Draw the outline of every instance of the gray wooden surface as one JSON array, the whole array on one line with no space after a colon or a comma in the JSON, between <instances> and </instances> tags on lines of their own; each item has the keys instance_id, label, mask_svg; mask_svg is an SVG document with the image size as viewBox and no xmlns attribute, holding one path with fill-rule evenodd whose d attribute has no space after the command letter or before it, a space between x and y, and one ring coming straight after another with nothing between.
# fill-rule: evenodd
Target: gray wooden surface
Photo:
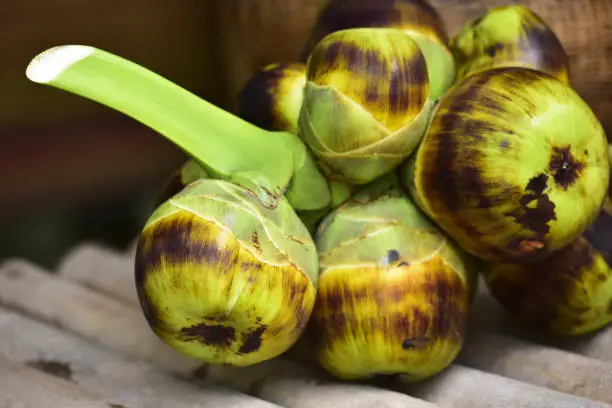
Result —
<instances>
[{"instance_id":1,"label":"gray wooden surface","mask_svg":"<svg viewBox=\"0 0 612 408\"><path fill-rule=\"evenodd\" d=\"M148 407L256 408L275 407L298 408L528 408L612 408L612 327L593 336L568 343L541 338L517 328L499 308L481 285L473 310L472 328L463 352L452 366L444 372L420 384L404 384L399 381L385 389L371 385L335 381L315 366L281 358L250 367L203 366L166 346L149 329L139 308L133 281L133 247L124 254L93 243L86 243L69 252L54 275L23 259L12 259L0 265L0 407L88 407L125 408Z\"/></svg>"}]
</instances>

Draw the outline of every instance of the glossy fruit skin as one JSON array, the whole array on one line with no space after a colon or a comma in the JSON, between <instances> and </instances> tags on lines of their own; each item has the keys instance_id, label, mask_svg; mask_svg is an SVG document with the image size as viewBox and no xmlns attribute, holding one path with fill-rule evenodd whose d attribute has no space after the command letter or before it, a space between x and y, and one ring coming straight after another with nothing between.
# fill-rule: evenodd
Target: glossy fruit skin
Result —
<instances>
[{"instance_id":1,"label":"glossy fruit skin","mask_svg":"<svg viewBox=\"0 0 612 408\"><path fill-rule=\"evenodd\" d=\"M458 64L458 77L463 77L470 74L491 68L509 66L522 66L543 71L565 83L569 83L569 62L565 48L553 30L541 17L528 7L521 5L507 5L490 9L481 16L466 24L450 44Z\"/></svg>"},{"instance_id":2,"label":"glossy fruit skin","mask_svg":"<svg viewBox=\"0 0 612 408\"><path fill-rule=\"evenodd\" d=\"M304 64L296 63L288 63L284 64L277 63L267 65L252 75L241 90L238 96L238 115L242 118L257 126L267 130L297 133L297 127L299 112L303 99L303 90L306 79Z\"/></svg>"},{"instance_id":3,"label":"glossy fruit skin","mask_svg":"<svg viewBox=\"0 0 612 408\"><path fill-rule=\"evenodd\" d=\"M330 0L321 10L307 40L302 58L305 61L316 46L324 37L333 32L353 28L392 28L401 30L417 43L423 53L428 69L430 88L429 97L433 100L437 99L454 83L456 76L456 64L449 45L449 37L442 19L436 9L428 2L424 0Z\"/></svg>"},{"instance_id":4,"label":"glossy fruit skin","mask_svg":"<svg viewBox=\"0 0 612 408\"><path fill-rule=\"evenodd\" d=\"M320 226L316 238L321 270L317 298L308 333L317 359L325 369L337 377L346 380L365 378L381 374L400 374L414 381L431 376L441 371L453 361L462 347L471 292L476 280L469 257L448 240L399 189L391 189L384 191L361 193L329 215Z\"/></svg>"},{"instance_id":5,"label":"glossy fruit skin","mask_svg":"<svg viewBox=\"0 0 612 408\"><path fill-rule=\"evenodd\" d=\"M509 313L520 321L537 329L559 335L582 335L598 330L612 322L612 202L608 200L600 212L598 217L589 227L582 236L563 249L539 262L531 264L490 264L484 270L485 281L492 295Z\"/></svg>"},{"instance_id":6,"label":"glossy fruit skin","mask_svg":"<svg viewBox=\"0 0 612 408\"><path fill-rule=\"evenodd\" d=\"M440 102L433 115L429 129L416 153L410 157L404 169L404 185L425 213L465 250L486 261L518 263L539 261L576 240L596 217L605 197L610 175L605 135L600 123L590 109L571 87L542 72L522 67L504 67L475 73L458 82Z\"/></svg>"},{"instance_id":7,"label":"glossy fruit skin","mask_svg":"<svg viewBox=\"0 0 612 408\"><path fill-rule=\"evenodd\" d=\"M193 182L159 207L151 216L144 228L138 242L135 265L136 288L143 312L151 328L163 341L184 354L211 364L250 365L272 358L284 352L300 337L310 316L314 304L318 274L318 263L315 245L308 232L286 200L281 200L275 209L267 209L245 189L225 181L207 179Z\"/></svg>"},{"instance_id":8,"label":"glossy fruit skin","mask_svg":"<svg viewBox=\"0 0 612 408\"><path fill-rule=\"evenodd\" d=\"M362 28L337 31L327 36L317 44L308 61L307 68L307 80L299 122L299 135L318 158L322 169L329 179L351 184L366 184L397 167L417 146L425 131L432 103L428 98L429 85L424 57L415 42L398 30L379 28Z\"/></svg>"}]
</instances>

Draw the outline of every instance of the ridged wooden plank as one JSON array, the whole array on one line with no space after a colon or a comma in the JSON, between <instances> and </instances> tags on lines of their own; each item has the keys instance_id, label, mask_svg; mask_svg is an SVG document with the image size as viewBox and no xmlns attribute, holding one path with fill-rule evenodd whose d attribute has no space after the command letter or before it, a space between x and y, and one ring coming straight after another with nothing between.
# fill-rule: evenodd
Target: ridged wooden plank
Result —
<instances>
[{"instance_id":1,"label":"ridged wooden plank","mask_svg":"<svg viewBox=\"0 0 612 408\"><path fill-rule=\"evenodd\" d=\"M86 243L78 246L71 251L69 255L60 262L58 269L63 276L128 303L138 305L133 276L134 271L133 258L135 248L130 247L127 254L123 254L101 245Z\"/></svg>"},{"instance_id":2,"label":"ridged wooden plank","mask_svg":"<svg viewBox=\"0 0 612 408\"><path fill-rule=\"evenodd\" d=\"M575 374L566 376L560 385L547 382L547 374L543 371L536 373L535 380L528 376L534 372L527 367L519 365L511 366L507 365L504 371L497 367L494 358L483 358L473 362L480 370L457 365L440 377L435 377L443 383L433 383L457 392L452 398L439 401L427 391L433 386L427 385L414 391L414 395L435 403L442 407L457 404L473 404L473 408L488 408L495 404L507 407L509 395L502 390L509 389L518 390L524 393L541 393L540 400L543 407L556 406L555 404L581 404L586 401L594 407L605 405L551 390L555 389L578 395L586 396L582 392L599 392L597 399L605 401L609 392L606 388L606 382L592 385L586 388L581 385L590 378L582 376L591 366L592 373L599 373L604 376L611 370L609 366L597 360L583 359L573 354L565 352L560 356L565 358L557 362L555 367L565 372ZM209 367L208 377L209 381L220 381L225 384L229 384L236 389L250 389L256 383L256 379L261 378L288 376L290 372L304 372L292 362L281 362L275 360L257 366L244 369L237 369L213 366ZM97 268L105 263L105 253L110 262L116 264L116 253L107 250L101 251L91 244L87 253L96 255L89 260L84 257L84 251L67 255L64 265L69 265L71 256L78 256L80 267L79 281L95 287L95 280L87 277L88 273L94 273ZM476 385L482 382L491 386L486 398L464 401L465 395L460 390L469 382ZM123 273L113 272L125 280L123 286L134 285L130 255L123 255L125 259L130 259ZM490 348L488 344L490 338L473 335L470 339L470 347L474 350ZM518 345L510 338L502 336L510 347ZM118 292L118 288L113 288L105 284L102 290ZM506 376L492 375L483 371L497 372ZM528 382L550 388L550 390L528 384ZM88 267L92 263L97 263L96 268ZM58 272L63 275L68 273L63 269ZM526 381L522 383L506 377ZM302 389L296 385L296 391ZM116 283L121 279L113 279Z\"/></svg>"},{"instance_id":3,"label":"ridged wooden plank","mask_svg":"<svg viewBox=\"0 0 612 408\"><path fill-rule=\"evenodd\" d=\"M507 335L492 333L481 330L474 330L470 334L457 361L465 365L511 378L603 402L612 403L612 364L578 354L517 339Z\"/></svg>"},{"instance_id":4,"label":"ridged wooden plank","mask_svg":"<svg viewBox=\"0 0 612 408\"><path fill-rule=\"evenodd\" d=\"M450 408L602 408L611 408L611 405L519 381L471 368L454 364L442 373L418 384L406 385L400 389L412 395L434 403L441 407Z\"/></svg>"},{"instance_id":5,"label":"ridged wooden plank","mask_svg":"<svg viewBox=\"0 0 612 408\"><path fill-rule=\"evenodd\" d=\"M8 305L17 310L30 314L43 321L58 324L63 328L99 344L131 356L142 358L181 375L188 375L202 365L193 360L183 358L178 353L168 352L166 346L149 330L142 327L144 320L140 310L105 294L99 293L66 278L62 275L52 275L24 260L11 260L0 266L0 304ZM359 394L374 407L395 408L409 407L416 408L433 408L432 405L397 392L387 391L354 384L323 384L313 392L311 398L297 398L286 390L292 388L275 382L285 380L283 372L273 378L258 378L249 391L260 397L258 390L268 390L265 399L290 408L301 408L315 405L319 408L341 408L345 406L343 394ZM233 379L244 379L250 369L260 370L264 365L244 369L228 367L230 374L225 382L212 375L215 371L211 370L206 377L209 383L213 383L237 390ZM310 377L302 381L317 388L312 382L317 377ZM330 390L325 399L320 396L326 390ZM131 337L128 341L121 339L126 336ZM295 366L297 371L301 371L303 367ZM299 386L293 390L300 393ZM346 391L339 393L338 388ZM71 301L65 301L68 296Z\"/></svg>"},{"instance_id":6,"label":"ridged wooden plank","mask_svg":"<svg viewBox=\"0 0 612 408\"><path fill-rule=\"evenodd\" d=\"M13 361L4 355L0 355L0 407L5 408L124 408L138 408L134 406L114 406L108 403L100 396L86 390L73 383L44 373L36 369Z\"/></svg>"},{"instance_id":7,"label":"ridged wooden plank","mask_svg":"<svg viewBox=\"0 0 612 408\"><path fill-rule=\"evenodd\" d=\"M337 381L324 372L317 366L276 358L256 365L240 368L216 365L211 365L197 373L197 377L206 383L220 384L238 391L252 393L263 399L292 408L349 408L358 407L393 408L397 407L422 408L435 408L437 405L397 392L371 386Z\"/></svg>"},{"instance_id":8,"label":"ridged wooden plank","mask_svg":"<svg viewBox=\"0 0 612 408\"><path fill-rule=\"evenodd\" d=\"M91 341L136 357L144 359L171 371L183 373L196 368L200 365L193 360L182 356L153 335L142 314L138 309L126 306L121 302L77 283L51 274L24 260L6 261L0 268L0 303L37 317L72 332L77 333Z\"/></svg>"},{"instance_id":9,"label":"ridged wooden plank","mask_svg":"<svg viewBox=\"0 0 612 408\"><path fill-rule=\"evenodd\" d=\"M160 406L160 401L164 401L163 406L171 406L175 408L214 408L221 407L244 408L279 408L277 405L236 392L210 385L197 386L175 378L141 361L130 361L116 352L103 349L74 335L11 311L0 308L0 354L10 355L12 360L38 368L73 382L92 392L106 397L109 402L122 405L131 404L145 408L156 408Z\"/></svg>"}]
</instances>

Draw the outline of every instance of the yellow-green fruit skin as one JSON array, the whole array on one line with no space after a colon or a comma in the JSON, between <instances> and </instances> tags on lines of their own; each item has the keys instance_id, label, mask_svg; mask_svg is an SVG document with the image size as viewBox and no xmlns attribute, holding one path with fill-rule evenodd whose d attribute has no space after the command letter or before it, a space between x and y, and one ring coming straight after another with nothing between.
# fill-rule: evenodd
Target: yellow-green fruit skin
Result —
<instances>
[{"instance_id":1,"label":"yellow-green fruit skin","mask_svg":"<svg viewBox=\"0 0 612 408\"><path fill-rule=\"evenodd\" d=\"M325 37L314 49L307 63L307 79L299 123L299 135L319 159L325 173L330 179L351 184L365 184L392 170L414 151L424 133L429 117L431 103L428 99L429 85L425 61L421 52L415 42L398 30L379 28L363 28L337 31Z\"/></svg>"},{"instance_id":2,"label":"yellow-green fruit skin","mask_svg":"<svg viewBox=\"0 0 612 408\"><path fill-rule=\"evenodd\" d=\"M303 90L306 80L305 65L300 63L288 63L284 64L277 63L267 65L251 76L241 90L238 96L238 113L240 117L263 129L277 131L287 131L296 134L299 114L303 99Z\"/></svg>"},{"instance_id":3,"label":"yellow-green fruit skin","mask_svg":"<svg viewBox=\"0 0 612 408\"><path fill-rule=\"evenodd\" d=\"M424 379L442 371L455 359L463 344L467 314L470 300L470 283L474 282L474 271L467 268L467 256L453 244L432 224L408 198L397 190L390 190L384 193L370 197L361 195L343 205L324 220L318 231L316 241L320 256L321 276L309 334L318 360L325 369L336 377L347 380L361 379L381 374L399 374L410 380Z\"/></svg>"},{"instance_id":4,"label":"yellow-green fruit skin","mask_svg":"<svg viewBox=\"0 0 612 408\"><path fill-rule=\"evenodd\" d=\"M599 329L612 322L612 202L608 201L601 210L599 215L582 236L560 251L537 263L520 265L503 263L490 264L485 270L485 281L492 295L508 312L519 320L538 329L561 335L580 335L589 333Z\"/></svg>"},{"instance_id":5,"label":"yellow-green fruit skin","mask_svg":"<svg viewBox=\"0 0 612 408\"><path fill-rule=\"evenodd\" d=\"M193 182L163 204L153 213L143 230L138 243L135 265L136 286L142 309L151 328L163 341L184 354L207 363L243 366L265 361L284 352L299 338L309 318L314 305L318 272L318 262L316 248L308 232L285 199L274 209L265 208L245 189L224 181L207 179Z\"/></svg>"},{"instance_id":6,"label":"yellow-green fruit skin","mask_svg":"<svg viewBox=\"0 0 612 408\"><path fill-rule=\"evenodd\" d=\"M433 115L429 129L416 153L410 157L404 169L404 185L425 213L465 250L486 261L518 263L539 261L577 239L597 215L605 197L609 179L609 168L606 137L600 123L587 105L570 86L542 72L522 67L504 67L480 72L462 79L442 98Z\"/></svg>"},{"instance_id":7,"label":"yellow-green fruit skin","mask_svg":"<svg viewBox=\"0 0 612 408\"><path fill-rule=\"evenodd\" d=\"M487 69L508 66L522 66L543 71L563 82L569 83L569 64L566 52L561 42L552 29L542 18L526 6L520 5L508 5L489 9L486 13L465 25L451 43L451 47L457 61L459 78Z\"/></svg>"},{"instance_id":8,"label":"yellow-green fruit skin","mask_svg":"<svg viewBox=\"0 0 612 408\"><path fill-rule=\"evenodd\" d=\"M392 28L401 30L415 41L423 53L428 69L428 74L430 85L430 99L436 100L453 84L456 76L456 67L454 57L449 46L449 37L441 17L437 11L426 0L363 0L357 1L331 0L321 10L310 34L305 47L304 56L308 56L319 41L329 34L336 31L353 28Z\"/></svg>"}]
</instances>

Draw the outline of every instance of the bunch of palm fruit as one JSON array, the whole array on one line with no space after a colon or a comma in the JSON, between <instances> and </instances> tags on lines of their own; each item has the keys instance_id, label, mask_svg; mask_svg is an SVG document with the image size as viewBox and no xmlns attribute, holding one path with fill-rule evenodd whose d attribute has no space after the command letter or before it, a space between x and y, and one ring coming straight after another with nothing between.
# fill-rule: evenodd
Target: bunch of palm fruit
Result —
<instances>
[{"instance_id":1,"label":"bunch of palm fruit","mask_svg":"<svg viewBox=\"0 0 612 408\"><path fill-rule=\"evenodd\" d=\"M565 49L551 28L534 11L522 6L493 7L450 38L438 13L424 0L332 0L321 11L303 51L303 61L265 66L243 86L238 116L222 110L131 61L92 47L62 45L40 54L28 67L28 78L81 95L118 110L155 129L189 154L190 160L172 176L139 239L135 265L136 287L144 315L157 335L179 351L211 364L251 365L277 357L302 340L322 367L341 379L358 379L380 374L399 374L410 380L425 379L443 370L458 356L464 342L469 309L480 273L502 307L525 322L558 334L584 334L612 322L612 205L608 195L612 160L604 131L589 107L572 88Z\"/></svg>"}]
</instances>

